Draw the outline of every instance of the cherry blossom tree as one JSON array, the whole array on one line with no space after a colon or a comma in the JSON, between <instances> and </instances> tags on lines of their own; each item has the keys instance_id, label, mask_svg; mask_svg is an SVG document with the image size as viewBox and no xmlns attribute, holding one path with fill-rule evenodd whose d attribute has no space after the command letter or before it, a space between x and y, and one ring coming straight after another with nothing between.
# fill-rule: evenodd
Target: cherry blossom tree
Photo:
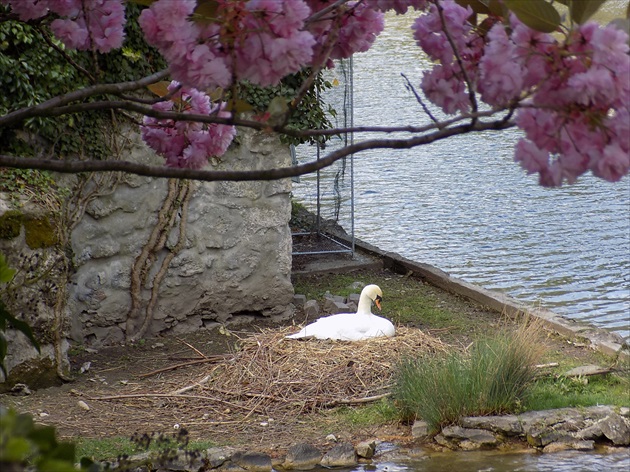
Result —
<instances>
[{"instance_id":1,"label":"cherry blossom tree","mask_svg":"<svg viewBox=\"0 0 630 472\"><path fill-rule=\"evenodd\" d=\"M121 161L93 160L72 161L0 155L1 166L73 172L117 170L146 175L217 180L257 180L282 178L314 171L352 153L373 148L405 149L466 133L519 127L525 133L515 146L514 159L529 173L538 173L541 186L557 186L574 181L588 171L609 182L619 181L630 169L630 61L626 18L604 26L589 20L605 0L127 0L145 6L138 20L147 42L156 48L168 63L168 70L122 83L97 83L54 98L10 111L0 118L0 127L17 127L27 119L80 113L95 109L121 110L142 116L141 133L147 144L166 160L164 168ZM333 67L334 61L368 50L384 26L384 11L417 15L413 28L414 39L434 64L417 79L422 92L415 95L432 121L430 125L318 130L289 128L286 123L322 68ZM123 45L125 21L124 0L0 0L5 9L1 19L20 20L46 29L67 48L107 54ZM239 125L301 138L332 135L348 131L382 132L383 137L355 143L325 155L324 159L289 168L237 172L204 170L209 158L224 154ZM243 113L238 100L238 84L245 82L262 86L276 85L286 76L305 70L311 74L291 100L277 99L269 109L255 115ZM158 97L149 100L137 92L148 88ZM392 131L408 132L407 138L387 138ZM436 119L438 108L448 117Z\"/></svg>"}]
</instances>

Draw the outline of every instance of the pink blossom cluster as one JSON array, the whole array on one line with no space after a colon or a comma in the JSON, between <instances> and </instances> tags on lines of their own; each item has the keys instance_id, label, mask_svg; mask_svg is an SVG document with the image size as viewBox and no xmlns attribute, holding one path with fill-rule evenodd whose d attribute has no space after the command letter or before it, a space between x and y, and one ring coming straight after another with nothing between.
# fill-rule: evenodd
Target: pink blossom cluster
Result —
<instances>
[{"instance_id":1,"label":"pink blossom cluster","mask_svg":"<svg viewBox=\"0 0 630 472\"><path fill-rule=\"evenodd\" d=\"M437 65L431 70L424 73L422 80L422 88L428 99L441 108L448 114L468 111L471 106L465 79L473 80L476 65L480 58L483 50L483 42L470 25L467 20L472 14L470 7L463 8L453 0L445 0L438 3L429 3L427 13L419 17L414 23L412 27L414 38L418 44Z\"/></svg>"},{"instance_id":2,"label":"pink blossom cluster","mask_svg":"<svg viewBox=\"0 0 630 472\"><path fill-rule=\"evenodd\" d=\"M374 9L363 1L349 1L339 8L317 20L309 23L308 29L313 35L316 41L314 56L314 62L318 64L325 60L332 68L332 60L348 58L354 53L367 51L384 28L384 16L382 12ZM307 0L314 14L318 13L334 4L336 0ZM406 3L410 0L400 0L400 4Z\"/></svg>"},{"instance_id":3,"label":"pink blossom cluster","mask_svg":"<svg viewBox=\"0 0 630 472\"><path fill-rule=\"evenodd\" d=\"M169 62L173 78L185 84L196 88L227 87L233 79L246 80L264 86L277 83L286 75L297 72L310 61L315 40L310 33L303 31L304 21L310 13L308 6L301 0L217 0L220 18L204 21L194 21L193 14L197 4L196 0L183 0L176 2L168 0L159 0L142 12L139 20L148 42L157 47Z\"/></svg>"},{"instance_id":4,"label":"pink blossom cluster","mask_svg":"<svg viewBox=\"0 0 630 472\"><path fill-rule=\"evenodd\" d=\"M44 16L51 12L62 17L54 20L49 24L53 34L69 48L83 50L94 50L104 53L121 47L124 37L125 11L122 0L0 0L0 3L10 6L12 10L23 21L33 20Z\"/></svg>"},{"instance_id":5,"label":"pink blossom cluster","mask_svg":"<svg viewBox=\"0 0 630 472\"><path fill-rule=\"evenodd\" d=\"M538 34L534 41L522 42L524 26L512 17L515 32L522 32L512 40L517 48L513 59L528 73L523 74L523 87L529 96L516 115L516 123L527 134L516 146L515 159L528 173L538 173L543 186L559 186L565 181L572 184L581 175L590 170L594 175L609 181L619 181L630 170L630 60L627 34L611 25L603 27L594 22L586 22L572 31L560 42L551 36Z\"/></svg>"},{"instance_id":6,"label":"pink blossom cluster","mask_svg":"<svg viewBox=\"0 0 630 472\"><path fill-rule=\"evenodd\" d=\"M397 14L405 14L409 8L413 8L417 10L422 10L426 7L429 0L364 0L367 6L375 10L385 12L391 10L396 11Z\"/></svg>"},{"instance_id":7,"label":"pink blossom cluster","mask_svg":"<svg viewBox=\"0 0 630 472\"><path fill-rule=\"evenodd\" d=\"M172 167L199 169L207 164L209 158L223 155L231 143L236 133L236 129L232 126L213 123L207 124L185 121L176 121L168 119L159 119L146 116L143 121L141 132L143 140L160 155L166 159L166 165ZM182 87L177 81L172 81L167 88L173 94L170 100L160 102L152 106L155 110L208 115L213 115L223 118L229 117L230 113L224 110L225 104L213 105L209 97L204 93L192 88Z\"/></svg>"},{"instance_id":8,"label":"pink blossom cluster","mask_svg":"<svg viewBox=\"0 0 630 472\"><path fill-rule=\"evenodd\" d=\"M497 109L517 107L516 125L524 130L526 137L520 140L515 150L515 160L530 173L538 173L543 186L559 186L565 181L570 183L589 170L597 176L614 182L627 175L630 167L630 63L627 34L611 25L604 27L590 21L571 30L563 37L533 31L511 15L506 24L490 19L487 32L472 27L467 20L473 12L451 0L431 0L425 13L413 24L414 36L418 44L436 64L432 69L424 73L421 84L426 97L448 114L471 111L470 92L478 93L482 101Z\"/></svg>"}]
</instances>

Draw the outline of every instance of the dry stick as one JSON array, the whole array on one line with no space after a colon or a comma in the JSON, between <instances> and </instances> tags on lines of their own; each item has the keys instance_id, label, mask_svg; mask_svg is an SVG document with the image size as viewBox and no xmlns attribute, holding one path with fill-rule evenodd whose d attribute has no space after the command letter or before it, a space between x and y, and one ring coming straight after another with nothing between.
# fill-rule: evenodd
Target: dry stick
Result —
<instances>
[{"instance_id":1,"label":"dry stick","mask_svg":"<svg viewBox=\"0 0 630 472\"><path fill-rule=\"evenodd\" d=\"M224 404L231 407L249 410L247 417L251 415L252 411L247 407L231 403L220 399L207 396L197 395L186 395L164 394L122 394L118 395L114 395L97 397L86 397L92 401L101 401L134 398L167 398L190 399L199 399L212 401Z\"/></svg>"},{"instance_id":2,"label":"dry stick","mask_svg":"<svg viewBox=\"0 0 630 472\"><path fill-rule=\"evenodd\" d=\"M322 403L322 406L326 407L330 407L338 405L345 405L360 404L372 402L380 399L385 398L391 395L391 392L387 392L379 395L377 395L355 399L340 399L325 403Z\"/></svg>"},{"instance_id":3,"label":"dry stick","mask_svg":"<svg viewBox=\"0 0 630 472\"><path fill-rule=\"evenodd\" d=\"M196 387L200 387L209 381L212 377L212 375L208 375L204 377L204 378L197 382L193 384L179 389L170 393L177 395L184 393L195 388Z\"/></svg>"},{"instance_id":4,"label":"dry stick","mask_svg":"<svg viewBox=\"0 0 630 472\"><path fill-rule=\"evenodd\" d=\"M152 376L161 373L179 368L197 364L213 362L228 358L230 356L227 354L225 355L218 355L207 357L204 359L198 359L191 361L183 363L177 364L167 367L159 369L143 374L138 375L139 378L143 378Z\"/></svg>"},{"instance_id":5,"label":"dry stick","mask_svg":"<svg viewBox=\"0 0 630 472\"><path fill-rule=\"evenodd\" d=\"M201 356L202 358L207 359L207 356L200 351L196 348L187 342L179 338L176 338L178 341L184 344L193 350Z\"/></svg>"}]
</instances>

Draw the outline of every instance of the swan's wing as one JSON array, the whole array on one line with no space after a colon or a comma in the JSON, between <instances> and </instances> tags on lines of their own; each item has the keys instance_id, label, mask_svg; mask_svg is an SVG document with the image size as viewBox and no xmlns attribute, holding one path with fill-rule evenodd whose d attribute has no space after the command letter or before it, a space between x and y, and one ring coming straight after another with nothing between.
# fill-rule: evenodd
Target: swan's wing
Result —
<instances>
[{"instance_id":1,"label":"swan's wing","mask_svg":"<svg viewBox=\"0 0 630 472\"><path fill-rule=\"evenodd\" d=\"M347 331L352 325L353 318L357 315L354 314L345 313L343 314L337 314L321 318L303 328L297 333L285 337L292 339L306 338L329 339L343 339L341 336L343 332Z\"/></svg>"}]
</instances>

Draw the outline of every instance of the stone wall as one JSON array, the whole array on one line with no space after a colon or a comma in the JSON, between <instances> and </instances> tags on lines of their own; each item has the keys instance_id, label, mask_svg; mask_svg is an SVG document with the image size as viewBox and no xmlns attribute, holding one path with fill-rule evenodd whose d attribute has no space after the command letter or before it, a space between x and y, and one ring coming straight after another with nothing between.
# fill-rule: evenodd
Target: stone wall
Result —
<instances>
[{"instance_id":1,"label":"stone wall","mask_svg":"<svg viewBox=\"0 0 630 472\"><path fill-rule=\"evenodd\" d=\"M153 310L153 319L144 337L162 334L175 334L262 317L286 318L292 316L291 237L289 225L291 181L286 179L281 181L259 182L192 182L187 210L184 241L177 245L183 212L180 207L174 215L175 226L166 234L166 243L146 265L148 279L139 292L142 313L149 302L153 279L165 258L172 257L158 290L159 296ZM130 294L132 267L151 235L168 190L169 180L127 175L114 191L90 202L81 220L70 235L74 269L67 290L66 319L69 323L69 337L84 345L96 347L124 342L130 338L129 328L137 330L140 325L127 323L132 299ZM262 169L291 165L290 150L271 134L240 129L235 143L214 170ZM164 162L148 149L137 135L132 135L125 156L126 160L155 164ZM0 252L16 252L23 239L0 240ZM16 366L14 349L9 345L8 368ZM27 317L27 307L19 307L20 317Z\"/></svg>"}]
</instances>

